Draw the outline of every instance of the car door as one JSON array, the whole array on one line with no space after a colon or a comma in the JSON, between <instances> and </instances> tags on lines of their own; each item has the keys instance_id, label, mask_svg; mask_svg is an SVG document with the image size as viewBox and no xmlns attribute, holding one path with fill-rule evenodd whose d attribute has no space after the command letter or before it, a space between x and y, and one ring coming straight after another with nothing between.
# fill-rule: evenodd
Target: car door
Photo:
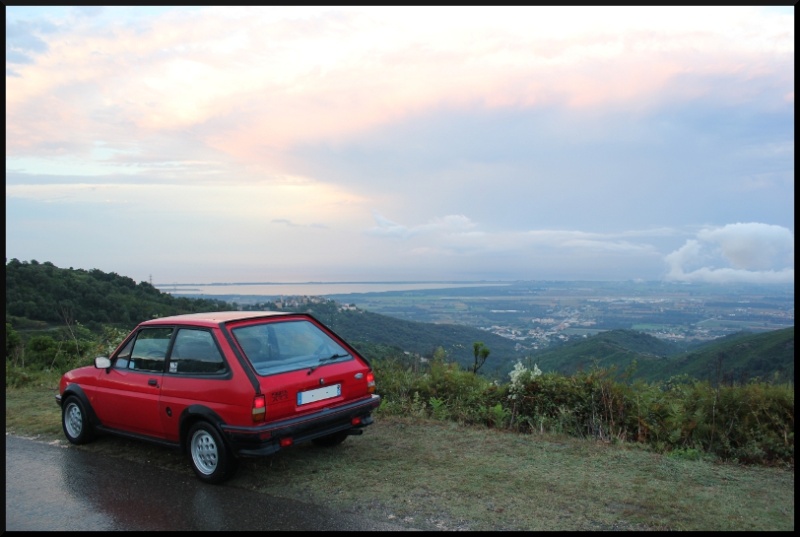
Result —
<instances>
[{"instance_id":1,"label":"car door","mask_svg":"<svg viewBox=\"0 0 800 537\"><path fill-rule=\"evenodd\" d=\"M95 412L103 425L119 430L152 437L163 438L163 428L159 412L159 400L164 373L166 355L174 328L169 327L141 328L132 339L112 358L112 366L105 375L100 375L95 399L92 403Z\"/></svg>"},{"instance_id":2,"label":"car door","mask_svg":"<svg viewBox=\"0 0 800 537\"><path fill-rule=\"evenodd\" d=\"M212 412L228 423L237 423L237 415L239 420L251 416L253 389L244 392L236 390L235 383L231 381L231 370L211 332L205 329L182 327L177 329L162 386L160 397L160 418L162 422L165 439L175 442L180 440L180 416L190 406L202 407Z\"/></svg>"}]
</instances>

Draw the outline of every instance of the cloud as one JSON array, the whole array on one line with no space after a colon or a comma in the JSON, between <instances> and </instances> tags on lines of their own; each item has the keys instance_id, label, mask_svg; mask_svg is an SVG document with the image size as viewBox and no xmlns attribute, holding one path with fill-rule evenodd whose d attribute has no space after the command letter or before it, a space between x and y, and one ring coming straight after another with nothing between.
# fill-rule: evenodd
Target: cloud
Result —
<instances>
[{"instance_id":1,"label":"cloud","mask_svg":"<svg viewBox=\"0 0 800 537\"><path fill-rule=\"evenodd\" d=\"M284 226L296 228L297 227L306 227L320 229L327 229L330 227L326 224L322 223L314 222L307 224L298 224L287 218L282 218L278 219L274 219L270 222L273 224L284 225Z\"/></svg>"},{"instance_id":2,"label":"cloud","mask_svg":"<svg viewBox=\"0 0 800 537\"><path fill-rule=\"evenodd\" d=\"M97 206L108 205L124 206L130 214L145 212L167 215L181 214L204 220L215 217L220 222L252 222L256 224L269 221L294 226L326 227L331 222L346 220L342 215L360 206L364 199L330 185L299 182L264 182L255 184L248 181L197 181L193 184L164 180L146 184L128 181L124 182L107 178L91 182L47 182L40 184L6 184L6 202L21 200L39 203L44 206L61 205Z\"/></svg>"},{"instance_id":3,"label":"cloud","mask_svg":"<svg viewBox=\"0 0 800 537\"><path fill-rule=\"evenodd\" d=\"M658 246L661 241L678 239L680 234L676 229L657 228L609 233L587 232L571 230L488 231L485 225L462 217L440 218L423 225L409 226L386 219L376 213L374 217L378 225L369 230L373 236L402 240L408 243L401 252L396 249L386 256L395 256L398 265L412 259L418 264L422 260L432 266L454 267L456 258L465 266L479 267L486 272L505 270L517 273L547 274L547 278L558 279L560 274L569 279L626 279L638 271L655 270L656 264L666 262L668 266L667 280L711 282L793 283L794 236L792 232L780 226L757 223L741 223L702 229L680 247L665 256Z\"/></svg>"},{"instance_id":4,"label":"cloud","mask_svg":"<svg viewBox=\"0 0 800 537\"><path fill-rule=\"evenodd\" d=\"M372 251L379 252L382 259L393 260L391 264L397 267L408 265L435 267L444 272L466 270L523 274L527 272L546 274L548 279L557 279L559 274L572 274L587 279L605 279L609 268L616 277L627 278L631 272L645 266L652 266L663 257L651 241L674 235L675 231L662 228L611 233L584 232L575 230L535 230L491 229L487 223L474 221L462 215L451 215L435 218L422 224L411 226L388 219L373 210L373 215L376 225L367 230L367 236L382 240L373 244ZM567 270L564 265L574 265Z\"/></svg>"},{"instance_id":5,"label":"cloud","mask_svg":"<svg viewBox=\"0 0 800 537\"><path fill-rule=\"evenodd\" d=\"M794 14L792 8L724 7L588 7L579 11L555 7L325 7L140 7L91 9L11 7L7 12L6 151L7 249L11 257L49 259L60 265L133 262L123 252L136 249L141 266L175 273L165 278L179 282L190 268L195 280L237 278L231 271L282 273L312 279L383 276L433 278L657 279L668 273L674 278L784 277L794 264L781 261L784 238L765 243L765 232L722 227L694 233L703 222L761 222L794 229ZM111 253L109 243L124 235L125 241Z\"/></svg>"},{"instance_id":6,"label":"cloud","mask_svg":"<svg viewBox=\"0 0 800 537\"><path fill-rule=\"evenodd\" d=\"M47 52L49 47L46 40L36 35L40 33L45 34L53 30L52 25L45 23L35 23L19 21L8 21L6 27L6 75L16 77L20 73L13 66L25 65L34 63L36 56Z\"/></svg>"},{"instance_id":7,"label":"cloud","mask_svg":"<svg viewBox=\"0 0 800 537\"><path fill-rule=\"evenodd\" d=\"M736 223L714 228L707 228L700 231L695 238L686 241L684 245L666 256L665 260L669 268L667 279L683 281L773 283L790 283L794 281L794 234L784 227L759 223Z\"/></svg>"},{"instance_id":8,"label":"cloud","mask_svg":"<svg viewBox=\"0 0 800 537\"><path fill-rule=\"evenodd\" d=\"M569 10L530 7L433 9L427 8L228 8L167 12L148 21L119 19L103 28L84 22L64 25L50 38L23 31L28 40L18 39L27 61L13 66L22 75L8 82L7 114L19 130L8 142L15 152L47 150L42 140L25 129L20 117L39 111L44 119L30 126L35 130L70 133L72 143L90 143L97 135L125 125L143 142L156 134L192 129L200 143L239 157L268 163L269 149L322 140L340 140L446 104L451 108L595 108L606 106L646 108L665 99L683 101L724 91L724 100L735 103L757 80L792 80L793 40L778 17L753 21L754 9L584 9L579 20ZM229 118L246 110L246 114L233 122Z\"/></svg>"},{"instance_id":9,"label":"cloud","mask_svg":"<svg viewBox=\"0 0 800 537\"><path fill-rule=\"evenodd\" d=\"M462 215L447 215L443 217L437 217L423 224L415 226L408 226L397 223L386 218L377 212L373 211L373 217L377 225L367 230L368 235L391 237L407 239L418 235L433 234L449 234L456 233L460 234L475 227L475 224L468 218Z\"/></svg>"},{"instance_id":10,"label":"cloud","mask_svg":"<svg viewBox=\"0 0 800 537\"><path fill-rule=\"evenodd\" d=\"M296 224L290 221L292 220L286 219L273 219L271 222L274 224L281 224L285 225L289 227L297 227L297 224Z\"/></svg>"}]
</instances>

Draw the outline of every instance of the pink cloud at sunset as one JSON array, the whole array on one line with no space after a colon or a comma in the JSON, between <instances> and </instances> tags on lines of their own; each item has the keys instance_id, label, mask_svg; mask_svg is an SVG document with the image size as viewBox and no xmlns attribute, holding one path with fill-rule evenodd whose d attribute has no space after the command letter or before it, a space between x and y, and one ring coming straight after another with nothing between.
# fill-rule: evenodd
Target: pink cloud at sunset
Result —
<instances>
[{"instance_id":1,"label":"pink cloud at sunset","mask_svg":"<svg viewBox=\"0 0 800 537\"><path fill-rule=\"evenodd\" d=\"M80 265L61 237L33 235L40 214L50 222L69 219L90 235L98 228L86 215L125 230L137 228L136 211L148 210L148 230L196 225L205 230L209 219L219 219L218 229L242 230L241 244L259 242L290 251L297 243L314 247L281 260L289 275L314 259L375 257L399 275L412 264L422 273L451 278L461 273L559 277L567 268L586 267L584 276L661 278L680 273L667 258L704 229L745 230L725 227L743 221L756 236L776 225L794 237L794 11L787 7L553 7L323 7L59 7L11 6L6 11L6 188L9 255ZM793 279L793 266L772 257L768 263L752 263L748 280L769 269ZM256 249L255 258L240 261L252 271L268 262L267 249ZM120 273L126 269L110 267L98 249L88 262ZM190 251L195 266L204 265L203 253ZM492 264L491 256L506 260L500 269ZM191 207L170 211L181 199ZM130 240L146 243L145 231Z\"/></svg>"}]
</instances>

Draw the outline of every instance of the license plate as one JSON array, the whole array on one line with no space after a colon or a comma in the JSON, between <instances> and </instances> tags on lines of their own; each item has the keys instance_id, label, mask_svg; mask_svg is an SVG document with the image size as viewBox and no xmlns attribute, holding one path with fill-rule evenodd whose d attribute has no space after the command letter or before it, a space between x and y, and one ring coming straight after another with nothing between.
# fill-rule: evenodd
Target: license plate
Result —
<instances>
[{"instance_id":1,"label":"license plate","mask_svg":"<svg viewBox=\"0 0 800 537\"><path fill-rule=\"evenodd\" d=\"M297 404L298 406L310 403L335 397L341 395L341 384L337 384L333 385L311 390L297 393Z\"/></svg>"}]
</instances>

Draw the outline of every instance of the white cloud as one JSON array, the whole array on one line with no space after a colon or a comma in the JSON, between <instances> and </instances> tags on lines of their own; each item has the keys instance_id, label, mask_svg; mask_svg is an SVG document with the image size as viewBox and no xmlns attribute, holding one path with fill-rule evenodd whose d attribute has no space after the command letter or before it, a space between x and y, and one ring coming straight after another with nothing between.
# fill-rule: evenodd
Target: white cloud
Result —
<instances>
[{"instance_id":1,"label":"white cloud","mask_svg":"<svg viewBox=\"0 0 800 537\"><path fill-rule=\"evenodd\" d=\"M575 9L555 7L325 7L107 8L89 14L55 7L7 9L6 146L7 256L91 268L95 262L132 263L123 253L137 244L137 262L178 282L189 268L195 280L238 278L230 271L248 271L247 280L266 270L315 279L382 276L437 278L501 276L512 278L657 279L665 274L664 254L672 279L785 278L794 269L785 245L794 216L794 14L792 8L618 7ZM688 238L683 231L704 222L771 222L711 228ZM125 266L101 267L125 274Z\"/></svg>"},{"instance_id":2,"label":"white cloud","mask_svg":"<svg viewBox=\"0 0 800 537\"><path fill-rule=\"evenodd\" d=\"M686 281L725 282L744 282L785 283L794 281L794 234L784 227L759 223L736 223L714 228L707 228L700 231L694 239L687 240L683 246L667 255L665 260L669 267L668 279Z\"/></svg>"},{"instance_id":3,"label":"white cloud","mask_svg":"<svg viewBox=\"0 0 800 537\"><path fill-rule=\"evenodd\" d=\"M443 217L437 217L423 224L415 226L408 226L397 223L386 218L377 212L373 211L373 217L377 225L366 231L368 235L394 237L407 239L418 235L433 234L463 233L475 227L475 224L468 218L462 215L447 215Z\"/></svg>"},{"instance_id":4,"label":"white cloud","mask_svg":"<svg viewBox=\"0 0 800 537\"><path fill-rule=\"evenodd\" d=\"M366 200L330 185L301 182L264 182L256 184L248 182L198 182L194 184L159 182L153 184L119 183L110 182L84 183L6 184L6 199L27 201L49 205L117 205L132 213L143 211L167 217L182 215L188 220L208 220L214 217L219 225L234 222L249 222L257 224L269 221L302 226L324 226L325 222L342 221Z\"/></svg>"},{"instance_id":5,"label":"white cloud","mask_svg":"<svg viewBox=\"0 0 800 537\"><path fill-rule=\"evenodd\" d=\"M19 76L7 81L7 112L14 135L8 142L13 152L42 152L49 147L41 134L62 135L67 142L89 144L98 136L121 136L136 130L140 140L159 132L193 129L199 140L228 153L263 160L264 146L287 147L300 142L337 139L414 114L422 114L444 103L456 108L562 106L644 105L660 99L682 100L726 89L726 100L738 101L749 85L725 83L724 79L793 79L786 70L793 58L793 40L780 17L758 17L755 8L587 8L580 10L529 7L391 8L227 8L176 10L147 20L119 18L98 28L87 22L60 25L57 33L30 32L47 54L28 44L29 63L13 65Z\"/></svg>"}]
</instances>

